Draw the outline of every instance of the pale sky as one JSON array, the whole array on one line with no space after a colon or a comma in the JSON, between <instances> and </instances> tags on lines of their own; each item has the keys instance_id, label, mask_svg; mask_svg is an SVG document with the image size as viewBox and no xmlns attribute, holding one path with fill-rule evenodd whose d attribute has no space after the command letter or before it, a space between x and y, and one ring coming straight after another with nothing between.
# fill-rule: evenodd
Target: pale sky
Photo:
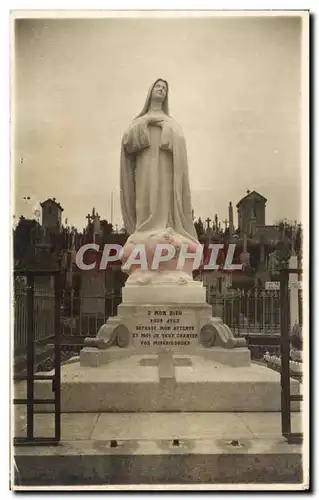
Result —
<instances>
[{"instance_id":1,"label":"pale sky","mask_svg":"<svg viewBox=\"0 0 319 500\"><path fill-rule=\"evenodd\" d=\"M300 219L301 164L300 159L300 102L301 80L300 51L301 19L294 17L270 18L141 19L52 20L46 19L17 21L16 38L14 137L14 155L16 200L15 215L27 212L22 197L31 196L32 205L54 195L64 208L64 218L81 229L86 225L85 215L95 206L101 217L111 219L111 192L114 191L114 224L122 225L119 200L120 139L132 120L141 110L149 87L158 76L168 80L170 115L181 125L186 139L194 216L228 218L228 204L231 200L235 208L234 218L237 226L236 203L245 195L247 189L256 190L267 198L266 223L270 224L281 218Z\"/></svg>"}]
</instances>

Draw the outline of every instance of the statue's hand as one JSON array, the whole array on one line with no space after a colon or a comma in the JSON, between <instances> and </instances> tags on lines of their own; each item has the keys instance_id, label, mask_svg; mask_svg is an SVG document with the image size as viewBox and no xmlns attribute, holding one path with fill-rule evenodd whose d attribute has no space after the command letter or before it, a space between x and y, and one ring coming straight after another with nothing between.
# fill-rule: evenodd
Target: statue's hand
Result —
<instances>
[{"instance_id":1,"label":"statue's hand","mask_svg":"<svg viewBox=\"0 0 319 500\"><path fill-rule=\"evenodd\" d=\"M151 118L148 122L148 125L156 126L162 128L164 121L160 119L155 119Z\"/></svg>"},{"instance_id":2,"label":"statue's hand","mask_svg":"<svg viewBox=\"0 0 319 500\"><path fill-rule=\"evenodd\" d=\"M162 127L164 122L163 117L159 116L155 116L149 115L148 117L147 115L146 121L147 125L150 125L155 126Z\"/></svg>"}]
</instances>

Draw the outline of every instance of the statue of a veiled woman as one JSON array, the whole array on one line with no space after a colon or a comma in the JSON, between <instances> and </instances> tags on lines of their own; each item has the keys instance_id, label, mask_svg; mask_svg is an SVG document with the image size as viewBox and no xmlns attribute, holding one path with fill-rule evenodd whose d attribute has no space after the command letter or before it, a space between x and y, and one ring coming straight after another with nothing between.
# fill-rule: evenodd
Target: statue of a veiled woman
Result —
<instances>
[{"instance_id":1,"label":"statue of a veiled woman","mask_svg":"<svg viewBox=\"0 0 319 500\"><path fill-rule=\"evenodd\" d=\"M168 83L162 79L158 79L151 87L147 96L145 104L140 114L135 118L122 139L121 164L120 182L121 186L121 207L125 228L130 235L142 233L146 236L170 228L180 235L194 242L198 242L193 222L186 149L183 133L179 125L170 117L168 109Z\"/></svg>"}]
</instances>

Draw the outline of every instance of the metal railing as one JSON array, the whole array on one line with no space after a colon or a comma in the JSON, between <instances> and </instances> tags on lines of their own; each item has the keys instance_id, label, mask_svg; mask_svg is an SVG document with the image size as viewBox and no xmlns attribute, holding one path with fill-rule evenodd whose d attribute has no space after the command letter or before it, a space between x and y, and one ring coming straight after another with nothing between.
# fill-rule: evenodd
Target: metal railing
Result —
<instances>
[{"instance_id":1,"label":"metal railing","mask_svg":"<svg viewBox=\"0 0 319 500\"><path fill-rule=\"evenodd\" d=\"M61 437L61 378L60 335L61 325L60 316L61 310L60 301L61 297L60 280L61 275L60 271L37 271L19 271L14 274L17 276L25 276L27 282L25 287L26 297L26 332L27 368L26 375L14 375L14 381L26 381L26 398L13 398L13 405L26 405L27 409L27 423L26 436L14 436L14 445L38 445L59 444ZM53 311L54 315L53 319L54 347L54 375L43 375L35 374L35 346L37 342L35 335L37 328L37 321L40 319L36 316L35 301L35 276L54 276L54 306ZM53 437L43 437L34 435L34 415L35 405L41 405L43 404L54 404L54 410L55 431ZM52 390L54 394L54 398L38 399L35 397L34 382L39 381L52 380Z\"/></svg>"},{"instance_id":2,"label":"metal railing","mask_svg":"<svg viewBox=\"0 0 319 500\"><path fill-rule=\"evenodd\" d=\"M291 422L291 402L300 402L304 400L301 394L291 394L291 379L290 356L290 335L289 304L289 292L288 283L290 274L298 274L299 277L302 272L300 269L285 268L280 271L280 295L281 317L280 353L281 357L280 375L281 381L281 417L282 435L287 439L288 443L300 443L303 439L303 434L299 432L293 432ZM299 321L303 320L299 315ZM300 381L302 381L302 377L300 377Z\"/></svg>"},{"instance_id":3,"label":"metal railing","mask_svg":"<svg viewBox=\"0 0 319 500\"><path fill-rule=\"evenodd\" d=\"M280 334L280 290L268 290L255 288L247 291L241 290L234 290L219 296L211 294L208 297L208 302L212 304L213 315L217 315L222 317L224 323L228 325L236 336L245 335L249 333L254 334Z\"/></svg>"},{"instance_id":4,"label":"metal railing","mask_svg":"<svg viewBox=\"0 0 319 500\"><path fill-rule=\"evenodd\" d=\"M80 337L95 336L100 327L105 323L110 316L115 316L117 312L117 306L122 302L122 296L121 292L108 292L98 295L77 295L74 289L63 289L61 297L61 333L62 337L71 337L75 336ZM34 313L34 339L36 342L45 340L54 336L54 319L55 297L53 288L35 283L34 286L34 299L33 303ZM14 351L18 353L26 350L28 338L28 305L27 292L28 288L27 283L15 283L14 292Z\"/></svg>"},{"instance_id":5,"label":"metal railing","mask_svg":"<svg viewBox=\"0 0 319 500\"><path fill-rule=\"evenodd\" d=\"M34 298L33 302L34 312L34 341L42 341L54 335L54 314L55 300L54 289L34 283ZM28 284L19 282L15 284L14 289L14 347L15 351L23 350L27 347L28 299Z\"/></svg>"}]
</instances>

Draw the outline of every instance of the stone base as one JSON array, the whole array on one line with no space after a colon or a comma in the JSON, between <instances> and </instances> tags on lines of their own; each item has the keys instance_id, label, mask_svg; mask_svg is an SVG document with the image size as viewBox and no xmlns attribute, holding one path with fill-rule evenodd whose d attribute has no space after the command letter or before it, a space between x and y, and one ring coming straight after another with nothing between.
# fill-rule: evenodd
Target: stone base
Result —
<instances>
[{"instance_id":1,"label":"stone base","mask_svg":"<svg viewBox=\"0 0 319 500\"><path fill-rule=\"evenodd\" d=\"M234 367L249 366L251 361L250 349L246 348L225 349L220 347L206 348L200 345L195 349L192 347L184 347L182 351L179 347L173 347L169 350L174 356L187 359L192 355L199 356L214 363L226 365ZM124 359L130 358L131 356L138 355L147 359L149 357L157 359L158 349L154 347L150 347L146 353L139 352L132 348L121 348L116 346L100 350L93 347L87 347L82 349L80 353L80 367L100 367Z\"/></svg>"},{"instance_id":2,"label":"stone base","mask_svg":"<svg viewBox=\"0 0 319 500\"><path fill-rule=\"evenodd\" d=\"M138 284L133 284L124 286L122 292L123 302L124 304L145 305L166 304L177 305L188 303L201 304L205 304L206 296L206 290L202 283L202 282L193 281L189 282L185 281L185 284L167 283L155 283L142 285Z\"/></svg>"},{"instance_id":3,"label":"stone base","mask_svg":"<svg viewBox=\"0 0 319 500\"><path fill-rule=\"evenodd\" d=\"M193 487L203 490L223 490L226 483L229 490L279 490L281 483L285 489L296 490L305 490L303 475L302 448L285 443L279 438L273 439L240 439L240 447L232 446L232 439L190 439L182 440L179 446L174 446L171 438L154 441L148 439L119 441L117 448L111 448L109 440L64 441L60 447L16 447L14 456L19 474L14 484L20 487L39 487L60 489L61 486L92 487L98 486L102 489L118 491L121 484L130 491L152 490L163 491L163 487L174 490L188 490Z\"/></svg>"},{"instance_id":4,"label":"stone base","mask_svg":"<svg viewBox=\"0 0 319 500\"><path fill-rule=\"evenodd\" d=\"M231 412L280 411L281 401L280 374L266 367L253 363L249 366L230 367L201 356L192 355L188 356L173 355L174 367L166 359L158 366L157 355L137 355L111 362L105 367L82 367L78 362L64 365L61 372L62 388L62 412L160 412L164 411L175 412L185 411L196 412ZM35 384L35 398L52 398L52 382L38 381ZM15 387L15 397L20 398L26 395L26 382L18 382ZM297 381L291 380L292 394L298 394L300 385ZM39 405L40 411L52 411L52 405ZM296 409L298 404L293 402L292 409Z\"/></svg>"}]
</instances>

